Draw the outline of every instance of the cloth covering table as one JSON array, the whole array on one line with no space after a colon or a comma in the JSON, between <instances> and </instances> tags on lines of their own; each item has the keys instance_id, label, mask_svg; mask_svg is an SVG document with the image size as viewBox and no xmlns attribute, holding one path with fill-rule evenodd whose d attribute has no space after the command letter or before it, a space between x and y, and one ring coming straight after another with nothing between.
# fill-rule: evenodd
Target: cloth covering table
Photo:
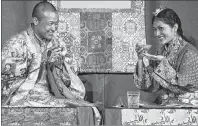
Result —
<instances>
[{"instance_id":1,"label":"cloth covering table","mask_svg":"<svg viewBox=\"0 0 198 126\"><path fill-rule=\"evenodd\" d=\"M133 125L198 125L198 109L155 109L122 109L112 108L108 108L106 109L105 110L105 125L128 125L126 126Z\"/></svg>"},{"instance_id":2,"label":"cloth covering table","mask_svg":"<svg viewBox=\"0 0 198 126\"><path fill-rule=\"evenodd\" d=\"M1 110L1 124L2 126L6 126L10 125L15 126L21 125L26 126L36 125L49 126L57 126L76 125L94 125L94 121L92 108L90 107L67 108L62 108L57 107L49 108L44 107L46 108L30 107L32 108L24 107L2 107Z\"/></svg>"}]
</instances>

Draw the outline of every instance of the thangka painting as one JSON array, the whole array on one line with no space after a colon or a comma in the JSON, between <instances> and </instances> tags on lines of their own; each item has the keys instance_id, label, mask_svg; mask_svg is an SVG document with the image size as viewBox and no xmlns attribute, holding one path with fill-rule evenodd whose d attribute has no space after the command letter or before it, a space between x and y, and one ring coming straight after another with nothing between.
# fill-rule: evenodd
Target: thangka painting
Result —
<instances>
[{"instance_id":1,"label":"thangka painting","mask_svg":"<svg viewBox=\"0 0 198 126\"><path fill-rule=\"evenodd\" d=\"M57 34L62 41L66 43L67 47L68 54L72 57L72 65L76 68L77 72L82 73L133 73L138 59L135 49L135 44L146 44L145 25L145 5L144 1L132 1L132 8L128 9L103 9L99 8L87 9L74 9L58 8L59 14L59 25ZM52 2L57 8L58 3Z\"/></svg>"}]
</instances>

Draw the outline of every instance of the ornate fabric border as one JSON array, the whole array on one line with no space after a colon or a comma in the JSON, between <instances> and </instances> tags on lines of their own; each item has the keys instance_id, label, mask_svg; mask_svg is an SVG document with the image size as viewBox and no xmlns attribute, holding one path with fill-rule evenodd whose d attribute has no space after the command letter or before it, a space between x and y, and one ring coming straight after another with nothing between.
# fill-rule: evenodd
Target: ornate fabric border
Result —
<instances>
[{"instance_id":1,"label":"ornate fabric border","mask_svg":"<svg viewBox=\"0 0 198 126\"><path fill-rule=\"evenodd\" d=\"M77 109L73 108L2 108L1 111L1 124L4 125L22 125L26 126L31 125L44 125L48 126L53 125L53 126L58 125L63 125L61 126L68 125L77 125Z\"/></svg>"},{"instance_id":2,"label":"ornate fabric border","mask_svg":"<svg viewBox=\"0 0 198 126\"><path fill-rule=\"evenodd\" d=\"M198 125L198 110L196 109L123 109L121 110L122 116L122 125L161 125Z\"/></svg>"}]
</instances>

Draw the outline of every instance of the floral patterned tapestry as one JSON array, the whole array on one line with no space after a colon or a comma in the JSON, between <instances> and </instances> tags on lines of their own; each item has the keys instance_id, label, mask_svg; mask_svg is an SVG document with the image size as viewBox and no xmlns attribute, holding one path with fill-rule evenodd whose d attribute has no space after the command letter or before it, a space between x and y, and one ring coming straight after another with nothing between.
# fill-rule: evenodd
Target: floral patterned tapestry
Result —
<instances>
[{"instance_id":1,"label":"floral patterned tapestry","mask_svg":"<svg viewBox=\"0 0 198 126\"><path fill-rule=\"evenodd\" d=\"M126 126L133 125L198 125L197 118L198 120L198 110L196 109L123 109L122 112L122 125L128 125Z\"/></svg>"},{"instance_id":2,"label":"floral patterned tapestry","mask_svg":"<svg viewBox=\"0 0 198 126\"><path fill-rule=\"evenodd\" d=\"M73 59L72 64L78 72L83 73L126 73L126 72L130 73L134 72L135 66L137 62L137 55L135 51L135 44L146 44L145 25L145 8L144 1L132 1L132 8L128 9L101 9L97 8L89 9L74 9L58 8L59 12L59 17L60 21L58 30L57 35L62 41L66 43L69 56ZM58 2L51 2L56 6L58 6Z\"/></svg>"},{"instance_id":3,"label":"floral patterned tapestry","mask_svg":"<svg viewBox=\"0 0 198 126\"><path fill-rule=\"evenodd\" d=\"M198 111L197 109L183 108L173 109L175 108L167 109L123 109L114 109L110 108L112 109L105 109L105 116L106 124L104 125L118 125L129 126L146 125L153 126L155 125L160 126L165 125L163 126L168 126L175 125L173 126L179 125L177 126L185 125L189 125L187 126L194 125L198 126L198 120L197 122L198 116Z\"/></svg>"}]
</instances>

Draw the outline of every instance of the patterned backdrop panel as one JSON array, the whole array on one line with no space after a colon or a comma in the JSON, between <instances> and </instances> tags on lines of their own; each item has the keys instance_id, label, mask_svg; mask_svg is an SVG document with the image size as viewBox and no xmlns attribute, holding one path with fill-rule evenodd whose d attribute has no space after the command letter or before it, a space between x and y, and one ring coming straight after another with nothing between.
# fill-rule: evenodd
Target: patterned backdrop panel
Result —
<instances>
[{"instance_id":1,"label":"patterned backdrop panel","mask_svg":"<svg viewBox=\"0 0 198 126\"><path fill-rule=\"evenodd\" d=\"M61 11L59 11L59 23L57 33L56 33L58 38L62 41L67 48L67 57L71 58L72 60L72 64L77 72L78 69L79 67L80 52L79 47L80 49L80 14L78 13L69 13Z\"/></svg>"},{"instance_id":2,"label":"patterned backdrop panel","mask_svg":"<svg viewBox=\"0 0 198 126\"><path fill-rule=\"evenodd\" d=\"M135 51L135 44L146 44L145 25L145 5L144 1L132 1L132 8L128 9L103 9L99 8L83 9L78 9L70 8L72 9L63 8L59 8L59 15L60 21L58 30L57 35L64 43L66 43L68 54L72 59L72 64L76 70L81 73L126 73L126 72L130 73L134 72L135 66L137 62L137 55ZM55 2L51 2L56 6L60 5Z\"/></svg>"},{"instance_id":3,"label":"patterned backdrop panel","mask_svg":"<svg viewBox=\"0 0 198 126\"><path fill-rule=\"evenodd\" d=\"M145 26L144 11L144 3L145 2L137 1L133 3L135 8L112 14L112 29L113 37L112 48L113 46L112 55L112 72L134 72L135 66L137 62L138 57L135 51L135 47L137 43L140 44L146 44Z\"/></svg>"},{"instance_id":4,"label":"patterned backdrop panel","mask_svg":"<svg viewBox=\"0 0 198 126\"><path fill-rule=\"evenodd\" d=\"M112 42L111 21L112 23L112 14L108 12L82 12L80 14L81 30L80 28L81 34L81 54L80 54L82 61L81 59L81 64L80 71L83 72L104 72L111 71L112 66L111 64L111 60L109 60L112 54L111 50Z\"/></svg>"}]
</instances>

